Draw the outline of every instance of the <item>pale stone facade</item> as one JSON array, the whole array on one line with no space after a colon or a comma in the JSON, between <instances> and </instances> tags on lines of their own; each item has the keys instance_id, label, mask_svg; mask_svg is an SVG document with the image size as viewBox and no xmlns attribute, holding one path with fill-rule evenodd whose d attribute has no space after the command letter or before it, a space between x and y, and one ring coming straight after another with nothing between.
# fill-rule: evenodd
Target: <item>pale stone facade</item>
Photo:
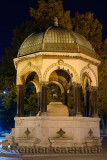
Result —
<instances>
[{"instance_id":1,"label":"pale stone facade","mask_svg":"<svg viewBox=\"0 0 107 160\"><path fill-rule=\"evenodd\" d=\"M14 132L15 141L16 143L21 143L18 145L23 146L30 146L28 145L35 146L39 146L50 147L51 143L50 144L49 138L53 138L54 140L55 136L57 141L59 136L57 133L61 127L65 133L63 136L62 140L64 140L64 138L68 138L68 140L71 140L71 146L75 147L77 146L81 147L86 146L85 138L87 138L89 137L89 133L90 127L93 132L93 136L98 138L99 136L100 138L99 120L101 119L97 118L81 117L76 117L58 116L38 116L34 117L16 117L15 120L15 134ZM30 132L30 133L27 138L25 132L28 127ZM60 148L60 143L59 146ZM69 146L64 146L67 147Z\"/></svg>"},{"instance_id":2,"label":"pale stone facade","mask_svg":"<svg viewBox=\"0 0 107 160\"><path fill-rule=\"evenodd\" d=\"M54 71L58 69L58 67L66 71L69 70L70 74L73 74L73 78L72 81L77 83L81 83L81 78L83 74L83 73L87 72L90 76L92 80L92 86L94 86L98 87L98 66L100 63L100 61L96 59L92 58L81 53L73 54L75 55L69 53L65 54L66 53L55 53L54 52L55 56L51 55L53 54L48 52L49 53L42 52L44 53L39 52L41 53L38 53L26 56L26 59L25 57L21 57L14 59L15 65L17 69L17 85L21 85L25 83L24 82L29 74L34 71L38 74L39 80L40 81L49 81L49 75ZM46 56L46 58L43 57Z\"/></svg>"},{"instance_id":3,"label":"pale stone facade","mask_svg":"<svg viewBox=\"0 0 107 160\"><path fill-rule=\"evenodd\" d=\"M63 28L57 27L49 27L45 33L35 34L35 33L28 37L23 43L20 49L18 54L18 58L15 58L14 61L15 67L17 71L16 83L18 92L17 114L15 118L15 126L10 137L13 137L14 144L18 143L19 146L26 146L57 147L55 146L64 147L76 147L101 146L99 123L100 119L98 118L97 105L96 101L97 101L98 75L98 66L100 62L96 57L96 53L91 45L85 38L78 34ZM24 92L26 84L28 80L32 82L35 86L37 92L39 96L38 98L40 111L39 111L38 115L31 117L24 117ZM55 83L60 87L61 91L64 95L63 100L64 105L61 103L56 102L52 103L47 106L47 85L51 83ZM70 116L67 106L67 94L69 91L71 85L73 85L74 91L74 112L72 116ZM86 113L85 117L82 117L80 103L80 88L82 87L84 93L86 108ZM89 100L89 95L91 95L91 103ZM9 139L9 135L7 135L7 139Z\"/></svg>"}]
</instances>

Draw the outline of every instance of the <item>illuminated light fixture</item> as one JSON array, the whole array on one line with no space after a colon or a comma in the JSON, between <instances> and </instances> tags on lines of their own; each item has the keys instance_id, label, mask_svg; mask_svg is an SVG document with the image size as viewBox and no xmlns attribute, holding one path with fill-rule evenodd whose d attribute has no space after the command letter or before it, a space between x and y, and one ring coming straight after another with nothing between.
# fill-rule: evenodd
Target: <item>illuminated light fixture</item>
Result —
<instances>
[{"instance_id":1,"label":"illuminated light fixture","mask_svg":"<svg viewBox=\"0 0 107 160\"><path fill-rule=\"evenodd\" d=\"M4 95L8 93L7 92L5 89L3 92Z\"/></svg>"}]
</instances>

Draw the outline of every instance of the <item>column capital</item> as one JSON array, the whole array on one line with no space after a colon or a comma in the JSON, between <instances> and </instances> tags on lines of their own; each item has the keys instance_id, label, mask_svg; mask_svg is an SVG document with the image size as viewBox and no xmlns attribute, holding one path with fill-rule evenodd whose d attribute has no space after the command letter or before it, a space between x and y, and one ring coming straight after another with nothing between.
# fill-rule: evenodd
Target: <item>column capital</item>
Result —
<instances>
[{"instance_id":1,"label":"column capital","mask_svg":"<svg viewBox=\"0 0 107 160\"><path fill-rule=\"evenodd\" d=\"M16 88L21 90L25 89L25 85L18 84L20 85L16 85Z\"/></svg>"},{"instance_id":2,"label":"column capital","mask_svg":"<svg viewBox=\"0 0 107 160\"><path fill-rule=\"evenodd\" d=\"M98 87L96 86L89 86L89 90L92 91L97 91L98 89Z\"/></svg>"},{"instance_id":3,"label":"column capital","mask_svg":"<svg viewBox=\"0 0 107 160\"><path fill-rule=\"evenodd\" d=\"M74 82L71 84L75 87L81 87L82 86L81 83Z\"/></svg>"},{"instance_id":4,"label":"column capital","mask_svg":"<svg viewBox=\"0 0 107 160\"><path fill-rule=\"evenodd\" d=\"M23 84L20 84L16 85L16 87L24 87L24 85Z\"/></svg>"},{"instance_id":5,"label":"column capital","mask_svg":"<svg viewBox=\"0 0 107 160\"><path fill-rule=\"evenodd\" d=\"M47 86L48 85L48 81L40 81L39 84L40 82L40 86Z\"/></svg>"}]
</instances>

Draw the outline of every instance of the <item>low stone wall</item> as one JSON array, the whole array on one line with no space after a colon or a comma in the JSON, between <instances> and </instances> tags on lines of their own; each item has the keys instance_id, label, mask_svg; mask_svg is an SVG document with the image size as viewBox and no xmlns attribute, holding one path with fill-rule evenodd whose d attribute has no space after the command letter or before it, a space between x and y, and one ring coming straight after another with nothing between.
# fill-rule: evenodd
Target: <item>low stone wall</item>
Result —
<instances>
[{"instance_id":1,"label":"low stone wall","mask_svg":"<svg viewBox=\"0 0 107 160\"><path fill-rule=\"evenodd\" d=\"M54 139L54 144L55 142L58 147L61 147L66 138L68 142L70 143L65 143L65 147L81 147L85 147L92 142L91 146L96 146L95 144L97 144L97 146L101 146L100 132L99 123L100 119L99 118L85 117L76 117L58 116L38 116L34 117L15 117L15 129L13 129L11 135L7 135L6 138L13 147L13 144L20 146L24 146L31 147L33 146L38 147L48 147L53 146L50 141L49 139ZM62 128L63 135L60 136L58 130L59 132ZM92 137L94 137L99 140L98 141L97 143L95 139L94 138L93 140ZM90 138L92 138L91 139L86 142L86 138ZM91 137L89 137L89 134L92 134ZM62 138L62 142L61 139L59 138Z\"/></svg>"}]
</instances>

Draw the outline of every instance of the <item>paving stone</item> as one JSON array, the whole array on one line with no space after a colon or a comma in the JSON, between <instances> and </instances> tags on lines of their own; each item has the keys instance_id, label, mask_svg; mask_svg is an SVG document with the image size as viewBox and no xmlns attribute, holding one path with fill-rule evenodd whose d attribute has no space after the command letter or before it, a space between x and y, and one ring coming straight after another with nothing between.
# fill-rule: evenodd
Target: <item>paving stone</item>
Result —
<instances>
[{"instance_id":1,"label":"paving stone","mask_svg":"<svg viewBox=\"0 0 107 160\"><path fill-rule=\"evenodd\" d=\"M89 154L52 154L54 153L50 154L39 154L33 155L35 154L29 155L31 154L23 155L21 156L18 152L17 150L9 150L11 149L6 150L0 149L0 160L107 160L107 137L103 139L103 148L101 152L97 154L96 153L92 154L91 153Z\"/></svg>"}]
</instances>

